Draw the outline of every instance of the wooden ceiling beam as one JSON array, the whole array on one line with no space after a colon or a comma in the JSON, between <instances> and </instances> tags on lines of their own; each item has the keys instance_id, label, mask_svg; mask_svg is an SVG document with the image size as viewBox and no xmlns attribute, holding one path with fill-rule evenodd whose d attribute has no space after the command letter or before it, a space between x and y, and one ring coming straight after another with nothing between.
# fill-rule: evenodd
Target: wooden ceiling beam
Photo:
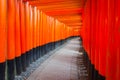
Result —
<instances>
[{"instance_id":1,"label":"wooden ceiling beam","mask_svg":"<svg viewBox=\"0 0 120 80\"><path fill-rule=\"evenodd\" d=\"M30 4L33 5L43 6L46 5L44 6L49 5L53 5L66 4L72 3L73 4L82 4L80 5L84 4L84 0L46 0L48 1L42 0L23 0L25 1L29 1Z\"/></svg>"},{"instance_id":2,"label":"wooden ceiling beam","mask_svg":"<svg viewBox=\"0 0 120 80\"><path fill-rule=\"evenodd\" d=\"M63 21L78 21L82 22L82 19L80 18L67 18L69 19L65 18L66 19L61 18L57 18L58 20Z\"/></svg>"},{"instance_id":3,"label":"wooden ceiling beam","mask_svg":"<svg viewBox=\"0 0 120 80\"><path fill-rule=\"evenodd\" d=\"M55 15L69 15L76 14L77 15L83 13L83 9L81 8L77 8L73 9L65 9L57 10L45 11L44 12L48 15L54 16Z\"/></svg>"},{"instance_id":4,"label":"wooden ceiling beam","mask_svg":"<svg viewBox=\"0 0 120 80\"><path fill-rule=\"evenodd\" d=\"M62 5L67 4L71 4L69 3L74 4L82 5L83 4L79 1L75 1L71 0L72 1L68 0L70 1L57 1L57 0L54 2L49 2L45 1L47 2L35 1L29 1L30 4L34 6L34 5L39 6L49 6L60 5L64 4Z\"/></svg>"}]
</instances>

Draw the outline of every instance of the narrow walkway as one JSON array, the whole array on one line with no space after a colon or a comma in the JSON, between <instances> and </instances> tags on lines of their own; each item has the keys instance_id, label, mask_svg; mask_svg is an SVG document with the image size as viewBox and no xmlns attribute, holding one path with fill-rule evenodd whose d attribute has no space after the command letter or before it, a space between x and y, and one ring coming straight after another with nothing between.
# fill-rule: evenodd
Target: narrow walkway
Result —
<instances>
[{"instance_id":1,"label":"narrow walkway","mask_svg":"<svg viewBox=\"0 0 120 80\"><path fill-rule=\"evenodd\" d=\"M55 52L55 54L54 54L50 57L44 62L29 76L27 80L78 80L77 62L77 57L79 53L80 44L79 39L80 38L76 38L74 39L73 39L69 41L68 42L64 47Z\"/></svg>"}]
</instances>

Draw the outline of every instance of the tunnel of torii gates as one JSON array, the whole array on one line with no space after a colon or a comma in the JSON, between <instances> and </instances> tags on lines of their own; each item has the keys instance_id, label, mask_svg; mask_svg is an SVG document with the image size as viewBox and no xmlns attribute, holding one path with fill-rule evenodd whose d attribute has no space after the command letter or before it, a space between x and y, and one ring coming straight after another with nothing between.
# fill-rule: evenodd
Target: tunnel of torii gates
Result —
<instances>
[{"instance_id":1,"label":"tunnel of torii gates","mask_svg":"<svg viewBox=\"0 0 120 80\"><path fill-rule=\"evenodd\" d=\"M26 71L26 69L31 63L47 53L48 52L54 49L64 43L69 39L76 36L80 36L82 38L82 42L84 50L84 55L86 56L87 64L89 72L90 79L88 80L119 80L120 78L120 23L120 0L50 0L46 1L42 0L0 0L0 80L14 80L15 75L20 75L22 71Z\"/></svg>"}]
</instances>

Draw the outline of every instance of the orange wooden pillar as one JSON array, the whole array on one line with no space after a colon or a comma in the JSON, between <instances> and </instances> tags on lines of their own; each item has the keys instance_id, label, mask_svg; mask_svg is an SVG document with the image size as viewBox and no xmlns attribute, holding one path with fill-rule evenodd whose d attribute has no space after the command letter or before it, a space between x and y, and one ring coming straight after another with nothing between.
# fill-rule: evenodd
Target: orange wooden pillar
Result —
<instances>
[{"instance_id":1,"label":"orange wooden pillar","mask_svg":"<svg viewBox=\"0 0 120 80\"><path fill-rule=\"evenodd\" d=\"M105 80L106 76L106 62L107 62L106 58L107 54L106 56L108 47L108 40L109 42L108 37L108 0L99 0L100 8L100 25L99 29L100 33L99 31L100 35L99 34L100 39L100 43L99 41L100 44L99 47L100 45L99 53L100 51L99 56L99 74L98 78L102 80Z\"/></svg>"},{"instance_id":2,"label":"orange wooden pillar","mask_svg":"<svg viewBox=\"0 0 120 80\"><path fill-rule=\"evenodd\" d=\"M109 38L107 56L107 65L106 69L107 67L106 76L106 80L117 80L117 63L118 65L117 60L117 48L115 42L116 44L115 35L116 32L115 27L116 29L115 24L115 7L116 3L115 5L116 0L112 1L114 0L109 0L108 7L108 19L109 33L109 37L107 38Z\"/></svg>"},{"instance_id":3,"label":"orange wooden pillar","mask_svg":"<svg viewBox=\"0 0 120 80\"><path fill-rule=\"evenodd\" d=\"M15 72L14 74L15 69L14 66L15 52L15 14L16 16L15 11L15 0L8 0L8 8L7 6L8 10L8 43L7 41L8 45L7 49L8 47L8 51L7 54L8 52L7 57L8 62L7 60L7 67L8 65L7 69L7 73L8 77L6 77L10 80L14 80Z\"/></svg>"},{"instance_id":4,"label":"orange wooden pillar","mask_svg":"<svg viewBox=\"0 0 120 80\"><path fill-rule=\"evenodd\" d=\"M65 32L64 30L64 38L66 43L66 25L64 25L65 29L64 27Z\"/></svg>"},{"instance_id":5,"label":"orange wooden pillar","mask_svg":"<svg viewBox=\"0 0 120 80\"><path fill-rule=\"evenodd\" d=\"M0 48L0 80L5 80L5 66L7 51L7 0L0 0L0 45L1 43Z\"/></svg>"},{"instance_id":6,"label":"orange wooden pillar","mask_svg":"<svg viewBox=\"0 0 120 80\"><path fill-rule=\"evenodd\" d=\"M119 32L120 26L120 7L119 3L120 5L120 0L116 0L115 3L115 38L116 42L115 40L116 47L117 61L117 69L116 74L117 72L116 77L117 77L116 80L119 80L120 79L120 75L119 77L120 73L120 61L119 63L120 59L120 41L119 43L120 39L120 30Z\"/></svg>"},{"instance_id":7,"label":"orange wooden pillar","mask_svg":"<svg viewBox=\"0 0 120 80\"><path fill-rule=\"evenodd\" d=\"M55 20L56 19L52 18L52 27L51 25L52 31L51 29L52 35L52 41L51 39L52 43L52 51L55 47Z\"/></svg>"},{"instance_id":8,"label":"orange wooden pillar","mask_svg":"<svg viewBox=\"0 0 120 80\"><path fill-rule=\"evenodd\" d=\"M47 49L49 41L49 16L46 15L46 19L45 24L46 22L45 28L46 26L45 30L46 36L45 34L46 41L45 45L46 43L46 51L47 53L49 49Z\"/></svg>"},{"instance_id":9,"label":"orange wooden pillar","mask_svg":"<svg viewBox=\"0 0 120 80\"><path fill-rule=\"evenodd\" d=\"M64 36L65 34L65 38L67 41L67 28L65 24L65 32Z\"/></svg>"},{"instance_id":10,"label":"orange wooden pillar","mask_svg":"<svg viewBox=\"0 0 120 80\"><path fill-rule=\"evenodd\" d=\"M56 19L54 19L54 37L55 47L56 49L56 37L57 39L56 34L57 34L56 29Z\"/></svg>"},{"instance_id":11,"label":"orange wooden pillar","mask_svg":"<svg viewBox=\"0 0 120 80\"><path fill-rule=\"evenodd\" d=\"M62 22L61 27L61 44L63 44L64 38L63 39L64 33L64 24Z\"/></svg>"},{"instance_id":12,"label":"orange wooden pillar","mask_svg":"<svg viewBox=\"0 0 120 80\"><path fill-rule=\"evenodd\" d=\"M37 27L37 8L35 6L33 9L33 48L34 50L33 51L34 55L33 53L34 58L34 62L37 58L36 57L36 51L37 41L36 43L37 39L36 41L37 37L36 39L37 35L36 33L37 29L36 31Z\"/></svg>"},{"instance_id":13,"label":"orange wooden pillar","mask_svg":"<svg viewBox=\"0 0 120 80\"><path fill-rule=\"evenodd\" d=\"M94 76L94 80L98 79L99 67L99 52L100 54L99 49L99 45L100 41L99 38L99 34L100 22L99 24L100 14L99 10L100 8L99 9L100 6L98 1L96 2L97 6L96 5L97 8L96 13L97 11L96 15L97 13L96 18L96 23L95 28L96 26L95 31L95 69Z\"/></svg>"},{"instance_id":14,"label":"orange wooden pillar","mask_svg":"<svg viewBox=\"0 0 120 80\"><path fill-rule=\"evenodd\" d=\"M61 42L61 46L63 43L63 27L64 27L62 22L60 26L60 30Z\"/></svg>"},{"instance_id":15,"label":"orange wooden pillar","mask_svg":"<svg viewBox=\"0 0 120 80\"><path fill-rule=\"evenodd\" d=\"M42 50L43 46L43 32L42 28L43 30L42 18L42 11L40 11L40 29L39 27L40 31L39 29L40 33L40 58L43 54L43 48Z\"/></svg>"},{"instance_id":16,"label":"orange wooden pillar","mask_svg":"<svg viewBox=\"0 0 120 80\"><path fill-rule=\"evenodd\" d=\"M96 25L96 9L97 11L96 4L96 0L92 0L91 3L91 70L90 79L93 80L94 76L95 62L95 39Z\"/></svg>"},{"instance_id":17,"label":"orange wooden pillar","mask_svg":"<svg viewBox=\"0 0 120 80\"><path fill-rule=\"evenodd\" d=\"M46 38L47 36L47 41L46 48L47 54L50 50L51 48L50 45L50 41L51 43L50 38L51 36L50 29L51 31L50 27L51 21L50 23L50 18L51 17L47 16L47 28L46 29L47 33L45 34L47 34Z\"/></svg>"},{"instance_id":18,"label":"orange wooden pillar","mask_svg":"<svg viewBox=\"0 0 120 80\"><path fill-rule=\"evenodd\" d=\"M49 22L48 29L48 34L49 32L48 37L49 35L48 40L48 42L49 52L52 48L51 43L52 45L51 40L52 36L51 32L52 34L51 30L51 26L52 22L51 17L48 17Z\"/></svg>"},{"instance_id":19,"label":"orange wooden pillar","mask_svg":"<svg viewBox=\"0 0 120 80\"><path fill-rule=\"evenodd\" d=\"M49 20L49 16L46 15L46 23L45 21L46 25L45 27L46 27L45 31L46 35L45 34L46 38L46 46L45 44L46 48L45 50L47 51L45 52L48 53L50 48L49 45L49 36L50 38L49 33L49 23L50 25Z\"/></svg>"},{"instance_id":20,"label":"orange wooden pillar","mask_svg":"<svg viewBox=\"0 0 120 80\"><path fill-rule=\"evenodd\" d=\"M26 38L25 40L26 36L25 33L26 35L25 31L26 33L25 28L25 6L23 2L22 1L22 0L20 2L20 30L21 44L21 56L22 70L25 71L26 69Z\"/></svg>"},{"instance_id":21,"label":"orange wooden pillar","mask_svg":"<svg viewBox=\"0 0 120 80\"><path fill-rule=\"evenodd\" d=\"M61 21L59 24L59 45L61 45Z\"/></svg>"},{"instance_id":22,"label":"orange wooden pillar","mask_svg":"<svg viewBox=\"0 0 120 80\"><path fill-rule=\"evenodd\" d=\"M49 52L52 48L51 43L52 34L51 33L51 25L52 21L51 23L51 17L48 18L49 22L49 24L48 22L49 26L48 30L49 36L48 34L49 38L48 36L49 44L48 42Z\"/></svg>"},{"instance_id":23,"label":"orange wooden pillar","mask_svg":"<svg viewBox=\"0 0 120 80\"><path fill-rule=\"evenodd\" d=\"M38 41L39 37L38 34L39 36L38 31L39 31L38 24L38 10L37 8L36 15L36 59L38 59L38 51L39 39Z\"/></svg>"},{"instance_id":24,"label":"orange wooden pillar","mask_svg":"<svg viewBox=\"0 0 120 80\"><path fill-rule=\"evenodd\" d=\"M59 42L59 47L61 44L61 22L59 22L59 30L58 28L59 32L58 34L59 36L58 40Z\"/></svg>"},{"instance_id":25,"label":"orange wooden pillar","mask_svg":"<svg viewBox=\"0 0 120 80\"><path fill-rule=\"evenodd\" d=\"M34 55L33 50L33 28L34 30L33 25L33 8L30 4L30 63L34 62L33 61L33 53Z\"/></svg>"},{"instance_id":26,"label":"orange wooden pillar","mask_svg":"<svg viewBox=\"0 0 120 80\"><path fill-rule=\"evenodd\" d=\"M45 42L46 40L45 45L45 53L48 53L50 48L49 47L49 15L48 17L45 13Z\"/></svg>"},{"instance_id":27,"label":"orange wooden pillar","mask_svg":"<svg viewBox=\"0 0 120 80\"><path fill-rule=\"evenodd\" d=\"M55 20L55 48L57 48L58 44L58 36L59 38L58 31L58 22L59 21Z\"/></svg>"},{"instance_id":28,"label":"orange wooden pillar","mask_svg":"<svg viewBox=\"0 0 120 80\"><path fill-rule=\"evenodd\" d=\"M42 11L42 44L45 45L45 15ZM44 51L44 50L43 49L43 51Z\"/></svg>"},{"instance_id":29,"label":"orange wooden pillar","mask_svg":"<svg viewBox=\"0 0 120 80\"><path fill-rule=\"evenodd\" d=\"M36 40L37 44L37 48L36 46L37 50L37 59L40 58L40 47L39 49L40 45L39 46L40 42L40 12L41 11L37 10L37 27L36 31L37 29L36 33L37 39L36 38L37 42Z\"/></svg>"},{"instance_id":30,"label":"orange wooden pillar","mask_svg":"<svg viewBox=\"0 0 120 80\"><path fill-rule=\"evenodd\" d=\"M54 18L51 17L51 34L52 38L51 36L51 41L52 51L54 48Z\"/></svg>"},{"instance_id":31,"label":"orange wooden pillar","mask_svg":"<svg viewBox=\"0 0 120 80\"><path fill-rule=\"evenodd\" d=\"M53 50L52 49L52 40L51 42L52 38L52 26L51 28L52 24L52 20L50 16L49 18L49 39L48 37L49 41L49 45L48 48L49 46L49 51Z\"/></svg>"},{"instance_id":32,"label":"orange wooden pillar","mask_svg":"<svg viewBox=\"0 0 120 80\"><path fill-rule=\"evenodd\" d=\"M30 49L30 10L29 3L27 2L25 2L25 30L26 34L25 32L26 38L25 36L26 44L26 66L28 67L30 63L30 51L29 53Z\"/></svg>"},{"instance_id":33,"label":"orange wooden pillar","mask_svg":"<svg viewBox=\"0 0 120 80\"><path fill-rule=\"evenodd\" d=\"M66 39L66 25L64 23L64 43Z\"/></svg>"},{"instance_id":34,"label":"orange wooden pillar","mask_svg":"<svg viewBox=\"0 0 120 80\"><path fill-rule=\"evenodd\" d=\"M15 8L15 15L16 13L15 18L16 18L15 21L15 55L16 59L15 57L16 71L17 76L18 75L22 72L21 63L21 43L20 30L20 17L19 10L20 12L19 8L20 10L19 6L19 2L16 0L15 5L16 10Z\"/></svg>"},{"instance_id":35,"label":"orange wooden pillar","mask_svg":"<svg viewBox=\"0 0 120 80\"><path fill-rule=\"evenodd\" d=\"M48 45L47 46L48 40L48 29L47 31L48 25L48 21L47 20L48 16L44 13L43 24L43 31L44 35L43 33L44 37L44 52L45 50L44 54L46 54L48 51L47 47Z\"/></svg>"},{"instance_id":36,"label":"orange wooden pillar","mask_svg":"<svg viewBox=\"0 0 120 80\"><path fill-rule=\"evenodd\" d=\"M41 43L43 47L44 43L44 32L43 29L44 31L43 26L44 26L43 23L44 22L43 19L44 14L45 13L41 12L41 37L42 35Z\"/></svg>"},{"instance_id":37,"label":"orange wooden pillar","mask_svg":"<svg viewBox=\"0 0 120 80\"><path fill-rule=\"evenodd\" d=\"M90 58L92 58L91 55L92 57L91 53L92 55L91 50L91 45L92 47L91 42L91 37L92 37L91 33L92 35L91 31L92 27L91 29L91 0L87 0L84 10L83 15L83 26L82 33L83 31L82 35L83 41L83 46L85 50L84 53L87 65L89 74L89 79L91 76L91 70L92 66L91 63L92 59ZM98 57L98 56L97 55L97 57ZM97 72L97 71L96 70L96 72ZM95 72L95 74L96 74L96 73Z\"/></svg>"},{"instance_id":38,"label":"orange wooden pillar","mask_svg":"<svg viewBox=\"0 0 120 80\"><path fill-rule=\"evenodd\" d=\"M65 24L63 24L63 30L62 28L63 33L62 34L63 39L63 43L64 45L65 37Z\"/></svg>"},{"instance_id":39,"label":"orange wooden pillar","mask_svg":"<svg viewBox=\"0 0 120 80\"><path fill-rule=\"evenodd\" d=\"M45 53L46 49L45 51L46 47L45 49L46 39L46 31L45 33L46 29L46 18L45 13L42 12L42 17L41 15L42 19L42 54L43 56L46 52Z\"/></svg>"}]
</instances>

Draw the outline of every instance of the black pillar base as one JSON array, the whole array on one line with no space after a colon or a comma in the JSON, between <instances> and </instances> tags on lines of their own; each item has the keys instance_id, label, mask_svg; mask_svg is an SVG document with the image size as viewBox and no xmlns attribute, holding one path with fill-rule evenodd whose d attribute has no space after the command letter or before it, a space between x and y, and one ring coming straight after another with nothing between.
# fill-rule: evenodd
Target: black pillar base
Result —
<instances>
[{"instance_id":1,"label":"black pillar base","mask_svg":"<svg viewBox=\"0 0 120 80\"><path fill-rule=\"evenodd\" d=\"M52 50L52 43L49 43L48 45L49 49L48 53L49 52Z\"/></svg>"},{"instance_id":2,"label":"black pillar base","mask_svg":"<svg viewBox=\"0 0 120 80\"><path fill-rule=\"evenodd\" d=\"M31 52L31 64L34 60L34 54L33 49L29 52Z\"/></svg>"},{"instance_id":3,"label":"black pillar base","mask_svg":"<svg viewBox=\"0 0 120 80\"><path fill-rule=\"evenodd\" d=\"M39 48L40 50L40 54L39 52L40 59L42 56L42 51L41 47L43 46L40 46Z\"/></svg>"},{"instance_id":4,"label":"black pillar base","mask_svg":"<svg viewBox=\"0 0 120 80\"><path fill-rule=\"evenodd\" d=\"M51 43L48 44L49 51L48 51L49 53L52 49Z\"/></svg>"},{"instance_id":5,"label":"black pillar base","mask_svg":"<svg viewBox=\"0 0 120 80\"><path fill-rule=\"evenodd\" d=\"M96 70L94 70L94 80L98 80L98 71Z\"/></svg>"},{"instance_id":6,"label":"black pillar base","mask_svg":"<svg viewBox=\"0 0 120 80\"><path fill-rule=\"evenodd\" d=\"M38 47L39 53L38 54L38 58L42 57L41 56L40 53L41 55L41 46Z\"/></svg>"},{"instance_id":7,"label":"black pillar base","mask_svg":"<svg viewBox=\"0 0 120 80\"><path fill-rule=\"evenodd\" d=\"M46 53L46 45L43 45L43 57Z\"/></svg>"},{"instance_id":8,"label":"black pillar base","mask_svg":"<svg viewBox=\"0 0 120 80\"><path fill-rule=\"evenodd\" d=\"M60 46L60 42L58 41L56 41L55 44L55 48L59 47Z\"/></svg>"},{"instance_id":9,"label":"black pillar base","mask_svg":"<svg viewBox=\"0 0 120 80\"><path fill-rule=\"evenodd\" d=\"M33 60L36 61L37 59L36 55L37 53L36 48L34 48L33 51L33 57L34 55Z\"/></svg>"},{"instance_id":10,"label":"black pillar base","mask_svg":"<svg viewBox=\"0 0 120 80\"><path fill-rule=\"evenodd\" d=\"M94 69L95 69L93 64L92 66L91 64L91 69L90 80L94 80Z\"/></svg>"},{"instance_id":11,"label":"black pillar base","mask_svg":"<svg viewBox=\"0 0 120 80\"><path fill-rule=\"evenodd\" d=\"M105 77L99 74L98 77L99 79L97 80L105 80Z\"/></svg>"},{"instance_id":12,"label":"black pillar base","mask_svg":"<svg viewBox=\"0 0 120 80\"><path fill-rule=\"evenodd\" d=\"M20 75L22 71L21 58L22 57L17 57L15 58L16 66L16 74L19 75Z\"/></svg>"},{"instance_id":13,"label":"black pillar base","mask_svg":"<svg viewBox=\"0 0 120 80\"><path fill-rule=\"evenodd\" d=\"M30 50L29 53L29 64L33 63L32 62L32 52L31 51L33 50Z\"/></svg>"},{"instance_id":14,"label":"black pillar base","mask_svg":"<svg viewBox=\"0 0 120 80\"><path fill-rule=\"evenodd\" d=\"M52 50L55 49L55 44L56 43L52 42Z\"/></svg>"},{"instance_id":15,"label":"black pillar base","mask_svg":"<svg viewBox=\"0 0 120 80\"><path fill-rule=\"evenodd\" d=\"M39 59L40 55L39 56L40 51L38 46L36 49L37 53L36 55L36 59Z\"/></svg>"},{"instance_id":16,"label":"black pillar base","mask_svg":"<svg viewBox=\"0 0 120 80\"><path fill-rule=\"evenodd\" d=\"M15 76L15 69L14 64L15 66L14 62L14 58L13 60L8 60L7 63L7 79L10 80L14 80Z\"/></svg>"},{"instance_id":17,"label":"black pillar base","mask_svg":"<svg viewBox=\"0 0 120 80\"><path fill-rule=\"evenodd\" d=\"M43 44L41 47L41 58L43 55Z\"/></svg>"},{"instance_id":18,"label":"black pillar base","mask_svg":"<svg viewBox=\"0 0 120 80\"><path fill-rule=\"evenodd\" d=\"M47 43L45 46L45 54L48 53L49 49L49 47Z\"/></svg>"},{"instance_id":19,"label":"black pillar base","mask_svg":"<svg viewBox=\"0 0 120 80\"><path fill-rule=\"evenodd\" d=\"M30 51L26 52L26 66L27 68L30 64L30 52L28 52Z\"/></svg>"},{"instance_id":20,"label":"black pillar base","mask_svg":"<svg viewBox=\"0 0 120 80\"><path fill-rule=\"evenodd\" d=\"M4 62L2 63L0 63L0 80L5 80L5 64L7 63Z\"/></svg>"},{"instance_id":21,"label":"black pillar base","mask_svg":"<svg viewBox=\"0 0 120 80\"><path fill-rule=\"evenodd\" d=\"M86 66L88 70L89 74L88 78L89 76L89 80L105 80L105 76L101 76L95 68L93 64L91 64L91 61L90 61L86 51L84 49L83 51L84 55L83 53L84 57L84 63Z\"/></svg>"},{"instance_id":22,"label":"black pillar base","mask_svg":"<svg viewBox=\"0 0 120 80\"><path fill-rule=\"evenodd\" d=\"M22 69L24 71L26 71L26 54L25 53L21 55L21 57Z\"/></svg>"}]
</instances>

